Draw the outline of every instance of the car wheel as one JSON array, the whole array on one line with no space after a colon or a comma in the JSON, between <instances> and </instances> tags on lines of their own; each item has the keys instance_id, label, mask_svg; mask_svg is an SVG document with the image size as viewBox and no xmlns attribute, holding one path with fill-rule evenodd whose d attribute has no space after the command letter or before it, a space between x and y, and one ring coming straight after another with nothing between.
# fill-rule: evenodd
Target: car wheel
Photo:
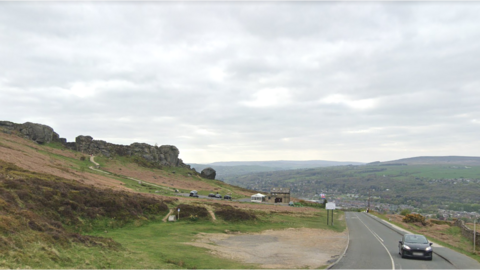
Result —
<instances>
[{"instance_id":1,"label":"car wheel","mask_svg":"<svg viewBox=\"0 0 480 270\"><path fill-rule=\"evenodd\" d=\"M433 257L433 253L432 256L426 260L432 261Z\"/></svg>"},{"instance_id":2,"label":"car wheel","mask_svg":"<svg viewBox=\"0 0 480 270\"><path fill-rule=\"evenodd\" d=\"M405 255L403 250L401 250L401 257L404 258L405 258Z\"/></svg>"}]
</instances>

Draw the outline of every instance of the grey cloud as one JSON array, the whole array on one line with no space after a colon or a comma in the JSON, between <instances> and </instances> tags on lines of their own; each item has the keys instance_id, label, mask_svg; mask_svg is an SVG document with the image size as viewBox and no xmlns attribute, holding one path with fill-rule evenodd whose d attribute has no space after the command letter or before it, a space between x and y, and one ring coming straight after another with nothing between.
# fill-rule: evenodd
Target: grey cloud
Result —
<instances>
[{"instance_id":1,"label":"grey cloud","mask_svg":"<svg viewBox=\"0 0 480 270\"><path fill-rule=\"evenodd\" d=\"M64 3L2 2L0 12L0 39L8 41L0 49L0 56L4 65L0 66L0 103L3 119L16 122L35 121L49 125L70 140L81 134L128 144L138 140L153 144L176 144L186 162L252 159L326 159L371 161L413 156L421 153L472 155L474 147L458 141L474 141L480 127L474 120L480 121L478 86L479 54L478 3L448 3L382 2L369 3L291 2L218 2L206 3L140 2ZM278 102L255 107L252 103L264 89L280 89L289 93ZM359 106L367 100L373 102L371 106Z\"/></svg>"}]
</instances>

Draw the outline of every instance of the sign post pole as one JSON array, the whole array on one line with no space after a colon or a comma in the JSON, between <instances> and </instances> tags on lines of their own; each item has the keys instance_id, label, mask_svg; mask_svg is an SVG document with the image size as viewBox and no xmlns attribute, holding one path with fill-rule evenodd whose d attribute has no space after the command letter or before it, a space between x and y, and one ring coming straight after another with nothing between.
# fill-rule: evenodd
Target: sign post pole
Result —
<instances>
[{"instance_id":1,"label":"sign post pole","mask_svg":"<svg viewBox=\"0 0 480 270\"><path fill-rule=\"evenodd\" d=\"M331 203L326 203L327 217L327 225L329 225L329 214L330 216L329 210L332 210L331 225L333 225L333 210L335 210L336 206L335 207L335 203L329 202Z\"/></svg>"},{"instance_id":2,"label":"sign post pole","mask_svg":"<svg viewBox=\"0 0 480 270\"><path fill-rule=\"evenodd\" d=\"M334 210L331 211L332 215L331 221L332 223L332 227L334 224Z\"/></svg>"},{"instance_id":3,"label":"sign post pole","mask_svg":"<svg viewBox=\"0 0 480 270\"><path fill-rule=\"evenodd\" d=\"M179 220L180 207L179 209L178 207L178 216L177 220Z\"/></svg>"}]
</instances>

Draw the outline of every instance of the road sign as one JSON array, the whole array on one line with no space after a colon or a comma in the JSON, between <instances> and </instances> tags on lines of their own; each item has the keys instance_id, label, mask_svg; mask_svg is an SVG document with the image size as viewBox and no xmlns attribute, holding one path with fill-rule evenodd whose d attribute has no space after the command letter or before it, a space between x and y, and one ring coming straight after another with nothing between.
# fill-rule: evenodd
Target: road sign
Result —
<instances>
[{"instance_id":1,"label":"road sign","mask_svg":"<svg viewBox=\"0 0 480 270\"><path fill-rule=\"evenodd\" d=\"M326 210L335 210L336 207L335 204L336 203L330 202L326 204Z\"/></svg>"}]
</instances>

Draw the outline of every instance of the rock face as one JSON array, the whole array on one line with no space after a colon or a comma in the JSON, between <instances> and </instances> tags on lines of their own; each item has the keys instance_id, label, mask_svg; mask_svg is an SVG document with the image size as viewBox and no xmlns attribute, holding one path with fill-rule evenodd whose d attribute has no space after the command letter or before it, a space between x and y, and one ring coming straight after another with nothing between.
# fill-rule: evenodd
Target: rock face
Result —
<instances>
[{"instance_id":1,"label":"rock face","mask_svg":"<svg viewBox=\"0 0 480 270\"><path fill-rule=\"evenodd\" d=\"M17 131L21 133L24 137L34 141L40 144L48 143L54 141L59 141L59 135L50 127L45 125L28 122L21 124L16 124L11 122L5 121L0 121L0 127L7 131Z\"/></svg>"},{"instance_id":2,"label":"rock face","mask_svg":"<svg viewBox=\"0 0 480 270\"><path fill-rule=\"evenodd\" d=\"M76 137L75 145L70 145L67 147L87 154L92 154L96 155L101 154L104 156L109 157L117 155L122 156L136 156L141 157L150 162L153 162L162 166L181 167L190 168L189 165L184 164L182 160L178 158L179 154L179 151L177 147L170 145L154 146L144 143L133 143L129 146L112 144L101 140L95 140L90 136L81 136Z\"/></svg>"},{"instance_id":3,"label":"rock face","mask_svg":"<svg viewBox=\"0 0 480 270\"><path fill-rule=\"evenodd\" d=\"M0 121L0 131L9 133L16 132L24 137L35 141L40 144L52 142L61 142L66 148L87 154L102 155L108 157L117 156L136 156L141 157L150 162L163 166L191 168L189 165L184 164L182 160L178 158L179 152L177 147L170 145L154 146L144 143L133 143L130 145L118 145L99 140L95 140L90 136L85 136L81 135L76 137L75 142L69 142L64 138L60 138L58 134L50 127L45 125L32 123L28 122L23 124L18 124L7 121Z\"/></svg>"},{"instance_id":4,"label":"rock face","mask_svg":"<svg viewBox=\"0 0 480 270\"><path fill-rule=\"evenodd\" d=\"M215 179L216 173L216 172L213 168L210 167L203 169L201 172L200 176L207 179Z\"/></svg>"}]
</instances>

